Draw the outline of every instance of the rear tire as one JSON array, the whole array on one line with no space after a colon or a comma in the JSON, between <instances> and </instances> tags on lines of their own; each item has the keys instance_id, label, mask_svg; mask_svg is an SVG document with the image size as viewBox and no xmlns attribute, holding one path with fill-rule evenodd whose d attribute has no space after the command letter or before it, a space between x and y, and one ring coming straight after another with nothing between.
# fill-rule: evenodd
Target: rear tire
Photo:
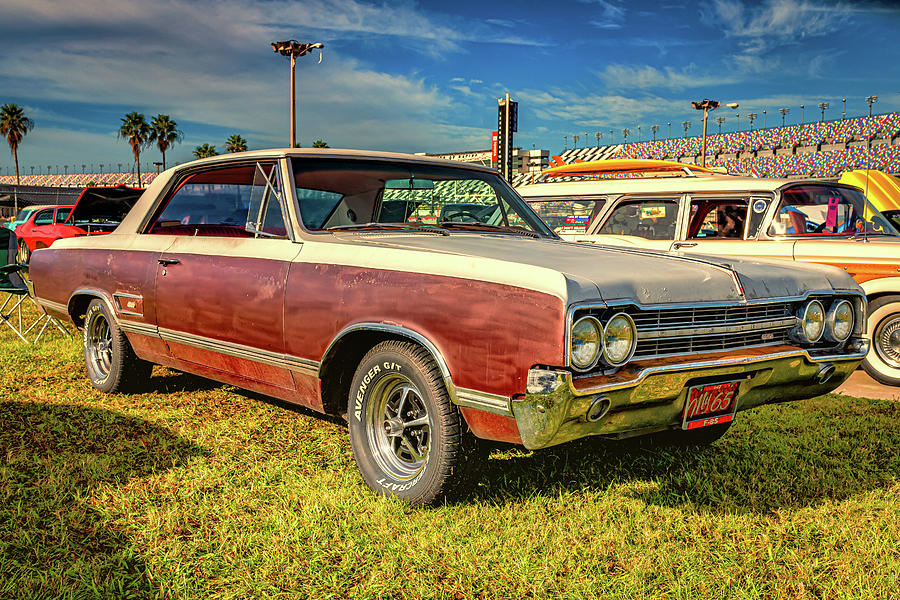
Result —
<instances>
[{"instance_id":1,"label":"rear tire","mask_svg":"<svg viewBox=\"0 0 900 600\"><path fill-rule=\"evenodd\" d=\"M25 241L20 239L18 246L18 253L17 260L19 264L28 264L30 260L31 253Z\"/></svg>"},{"instance_id":2,"label":"rear tire","mask_svg":"<svg viewBox=\"0 0 900 600\"><path fill-rule=\"evenodd\" d=\"M148 384L153 364L138 358L104 302L98 299L91 301L85 314L83 336L84 355L88 376L93 386L101 392L110 393L126 393L140 391Z\"/></svg>"},{"instance_id":3,"label":"rear tire","mask_svg":"<svg viewBox=\"0 0 900 600\"><path fill-rule=\"evenodd\" d=\"M353 454L363 479L372 490L383 496L393 496L414 506L430 505L465 488L473 461L475 439L468 430L458 410L451 402L439 368L426 350L413 343L391 340L376 345L362 359L352 379L348 403L349 434Z\"/></svg>"},{"instance_id":4,"label":"rear tire","mask_svg":"<svg viewBox=\"0 0 900 600\"><path fill-rule=\"evenodd\" d=\"M882 384L892 386L900 386L900 295L880 297L869 304L867 324L867 329L872 338L872 347L862 364L865 371L874 379Z\"/></svg>"}]
</instances>

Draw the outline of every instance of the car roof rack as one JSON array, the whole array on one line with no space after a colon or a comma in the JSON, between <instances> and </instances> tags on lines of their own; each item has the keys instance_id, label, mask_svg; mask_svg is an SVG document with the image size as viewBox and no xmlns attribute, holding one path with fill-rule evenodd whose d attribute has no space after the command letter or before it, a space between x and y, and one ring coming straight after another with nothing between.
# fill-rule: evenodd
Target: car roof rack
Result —
<instances>
[{"instance_id":1,"label":"car roof rack","mask_svg":"<svg viewBox=\"0 0 900 600\"><path fill-rule=\"evenodd\" d=\"M728 173L723 167L705 167L680 162L646 159L608 159L604 160L575 162L549 168L541 173L541 180L562 177L593 177L630 174L649 174L653 176L667 176L696 177L700 175L723 175Z\"/></svg>"}]
</instances>

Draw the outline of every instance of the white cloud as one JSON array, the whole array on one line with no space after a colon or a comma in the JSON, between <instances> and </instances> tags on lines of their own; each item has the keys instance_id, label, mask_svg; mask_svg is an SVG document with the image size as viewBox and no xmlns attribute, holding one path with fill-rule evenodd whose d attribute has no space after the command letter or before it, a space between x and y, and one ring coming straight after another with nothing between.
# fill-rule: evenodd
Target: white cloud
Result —
<instances>
[{"instance_id":1,"label":"white cloud","mask_svg":"<svg viewBox=\"0 0 900 600\"><path fill-rule=\"evenodd\" d=\"M674 101L655 96L649 96L638 98L614 94L605 95L593 94L580 94L568 90L554 89L549 91L537 90L522 91L519 95L521 100L535 107L535 114L541 119L549 121L569 121L577 125L603 131L609 128L631 127L636 123L647 123L657 119L659 114L671 114L675 112L684 112L685 101Z\"/></svg>"},{"instance_id":2,"label":"white cloud","mask_svg":"<svg viewBox=\"0 0 900 600\"><path fill-rule=\"evenodd\" d=\"M722 74L720 70L703 70L695 65L691 65L679 71L669 67L661 70L649 65L643 66L610 65L597 74L609 89L616 90L645 89L657 88L673 90L681 90L699 87L721 86L733 82L733 78Z\"/></svg>"},{"instance_id":3,"label":"white cloud","mask_svg":"<svg viewBox=\"0 0 900 600\"><path fill-rule=\"evenodd\" d=\"M726 35L741 38L758 38L788 41L808 36L820 36L841 30L849 21L857 10L852 4L842 3L825 3L820 1L802 0L766 0L760 3L737 0L712 0L712 2L701 6L701 15L707 23L720 27Z\"/></svg>"},{"instance_id":4,"label":"white cloud","mask_svg":"<svg viewBox=\"0 0 900 600\"><path fill-rule=\"evenodd\" d=\"M589 23L596 27L604 29L618 29L623 26L626 15L626 9L617 3L606 0L580 0L580 2L588 4L596 4L601 8L599 18L590 20Z\"/></svg>"}]
</instances>

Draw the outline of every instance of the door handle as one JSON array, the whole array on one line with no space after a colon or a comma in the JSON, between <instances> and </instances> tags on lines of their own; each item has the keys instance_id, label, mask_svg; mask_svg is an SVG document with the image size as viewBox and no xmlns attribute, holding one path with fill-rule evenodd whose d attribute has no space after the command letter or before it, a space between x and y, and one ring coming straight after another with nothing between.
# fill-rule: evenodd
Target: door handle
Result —
<instances>
[{"instance_id":1,"label":"door handle","mask_svg":"<svg viewBox=\"0 0 900 600\"><path fill-rule=\"evenodd\" d=\"M693 247L697 246L697 243L683 242L677 242L673 244L673 249L678 249L684 247Z\"/></svg>"},{"instance_id":2,"label":"door handle","mask_svg":"<svg viewBox=\"0 0 900 600\"><path fill-rule=\"evenodd\" d=\"M181 260L169 258L161 258L159 259L158 260L158 264L165 266L176 264L179 264Z\"/></svg>"}]
</instances>

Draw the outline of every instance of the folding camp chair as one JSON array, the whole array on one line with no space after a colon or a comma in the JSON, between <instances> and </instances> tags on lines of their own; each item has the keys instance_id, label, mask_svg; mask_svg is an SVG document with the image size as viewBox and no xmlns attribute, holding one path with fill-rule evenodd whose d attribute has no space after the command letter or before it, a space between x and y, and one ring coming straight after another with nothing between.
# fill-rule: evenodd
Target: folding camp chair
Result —
<instances>
[{"instance_id":1,"label":"folding camp chair","mask_svg":"<svg viewBox=\"0 0 900 600\"><path fill-rule=\"evenodd\" d=\"M38 332L33 342L38 342L51 323L65 335L72 335L59 321L46 313L29 295L28 288L21 275L21 271L27 267L14 262L17 255L17 239L15 233L5 228L0 228L0 294L6 294L5 298L0 306L0 321L7 326L25 343L31 343L28 338L30 332L37 330ZM39 317L25 328L26 320L23 316L22 305L26 298L30 300L40 313Z\"/></svg>"}]
</instances>

